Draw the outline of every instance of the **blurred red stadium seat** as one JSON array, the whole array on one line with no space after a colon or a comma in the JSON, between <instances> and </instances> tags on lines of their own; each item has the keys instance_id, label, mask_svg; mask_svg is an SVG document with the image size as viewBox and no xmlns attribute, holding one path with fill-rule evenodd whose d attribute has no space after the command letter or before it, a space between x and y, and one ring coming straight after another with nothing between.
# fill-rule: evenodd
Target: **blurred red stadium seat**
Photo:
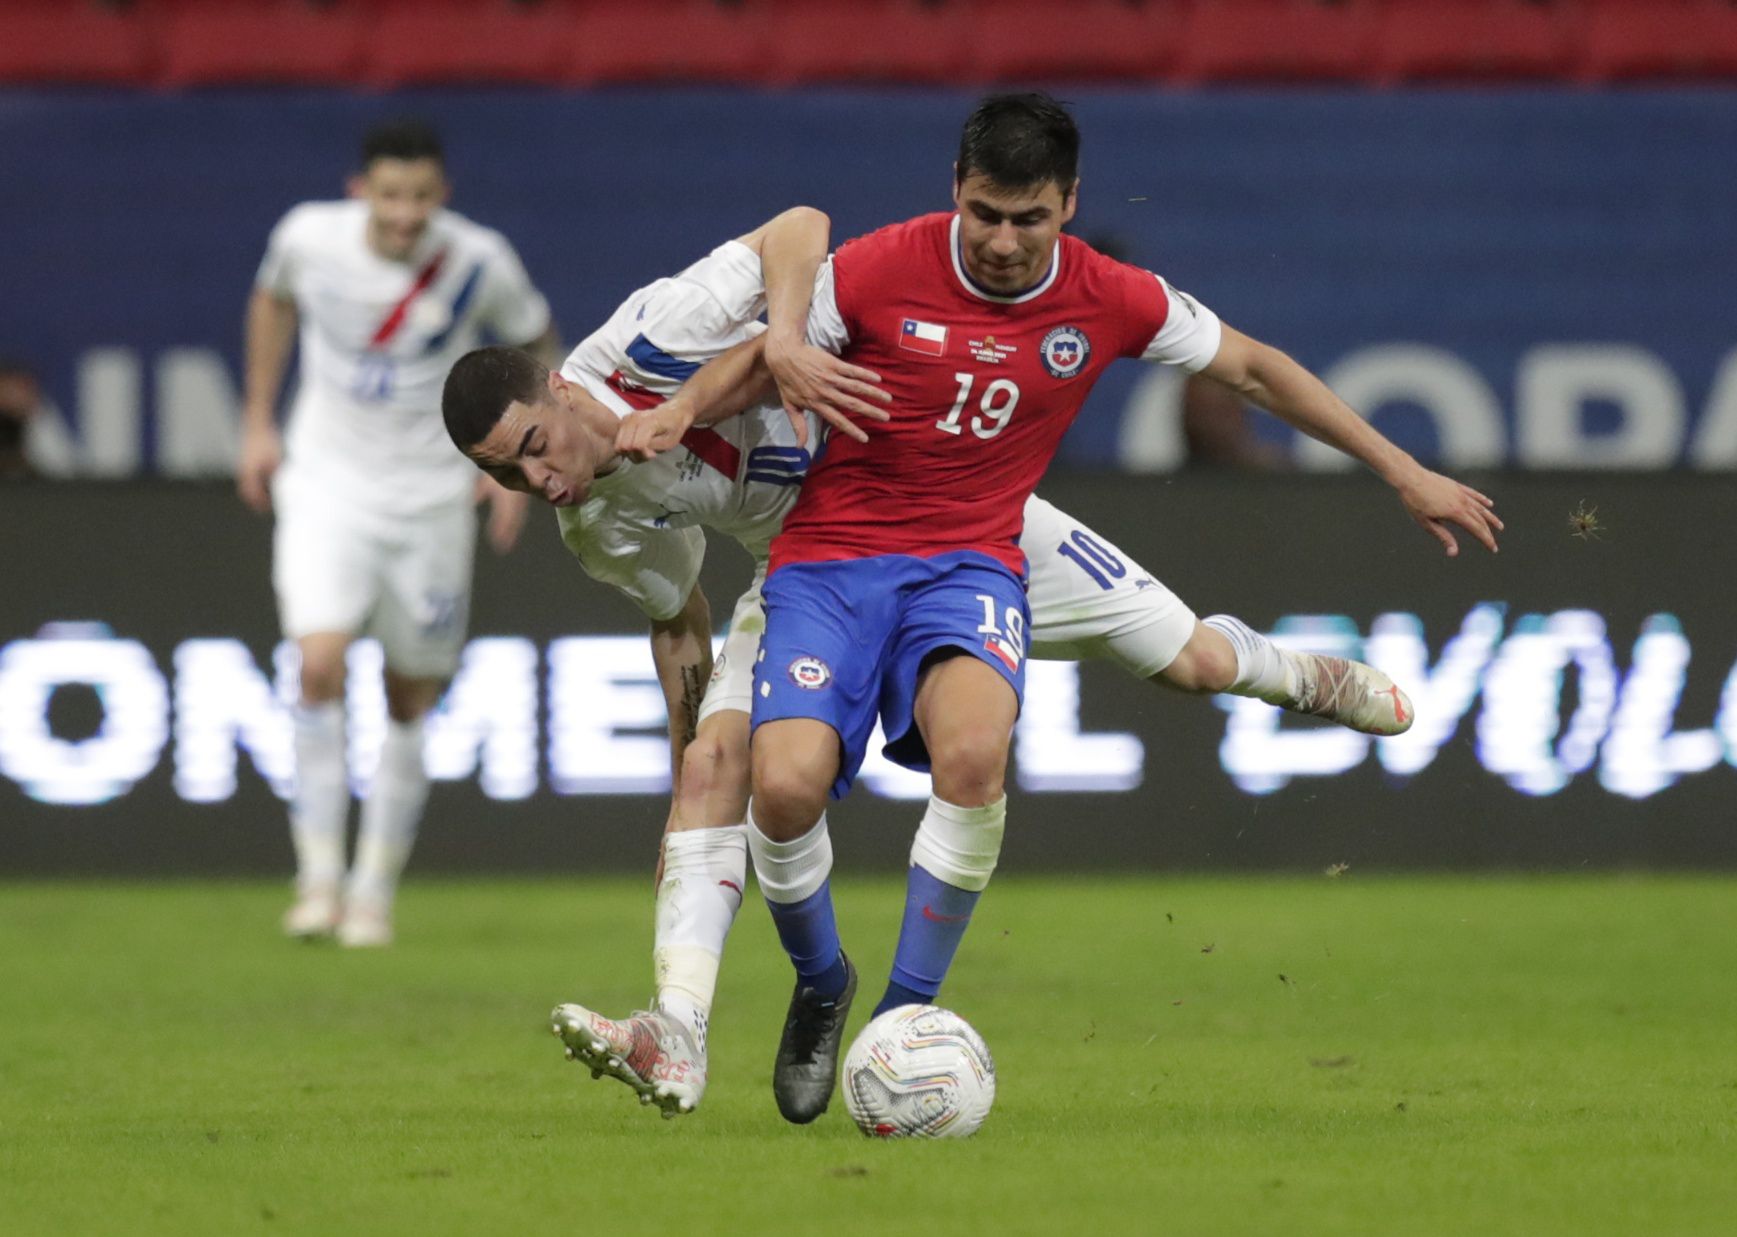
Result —
<instances>
[{"instance_id":1,"label":"blurred red stadium seat","mask_svg":"<svg viewBox=\"0 0 1737 1237\"><path fill-rule=\"evenodd\" d=\"M1383 0L1372 62L1373 77L1385 83L1432 79L1547 79L1567 77L1572 65L1572 36L1579 7L1554 0Z\"/></svg>"},{"instance_id":2,"label":"blurred red stadium seat","mask_svg":"<svg viewBox=\"0 0 1737 1237\"><path fill-rule=\"evenodd\" d=\"M1377 21L1377 8L1373 0L1195 0L1182 42L1177 81L1187 85L1217 82L1330 80L1347 81L1366 77Z\"/></svg>"},{"instance_id":3,"label":"blurred red stadium seat","mask_svg":"<svg viewBox=\"0 0 1737 1237\"><path fill-rule=\"evenodd\" d=\"M817 3L813 0L771 0L768 11L770 30L766 76L782 84L808 84L824 82L930 82L940 84L957 82L965 67L967 32L957 4L943 4L928 0L861 0L857 3Z\"/></svg>"},{"instance_id":4,"label":"blurred red stadium seat","mask_svg":"<svg viewBox=\"0 0 1737 1237\"><path fill-rule=\"evenodd\" d=\"M145 83L151 66L153 49L147 23L134 11L85 0L9 0L0 6L0 83L95 83L125 85Z\"/></svg>"},{"instance_id":5,"label":"blurred red stadium seat","mask_svg":"<svg viewBox=\"0 0 1737 1237\"><path fill-rule=\"evenodd\" d=\"M366 6L353 0L312 3L307 0L142 0L141 7L155 16L163 45L159 81L171 87L265 83L340 84L354 82L360 75L366 30Z\"/></svg>"},{"instance_id":6,"label":"blurred red stadium seat","mask_svg":"<svg viewBox=\"0 0 1737 1237\"><path fill-rule=\"evenodd\" d=\"M383 86L485 82L517 84L558 84L568 75L565 60L577 12L576 0L538 0L515 3L504 0L373 0L376 10L366 42L364 75L370 82Z\"/></svg>"},{"instance_id":7,"label":"blurred red stadium seat","mask_svg":"<svg viewBox=\"0 0 1737 1237\"><path fill-rule=\"evenodd\" d=\"M759 82L764 78L770 58L770 6L766 0L609 0L583 0L564 47L565 83L571 85L644 82L671 83Z\"/></svg>"},{"instance_id":8,"label":"blurred red stadium seat","mask_svg":"<svg viewBox=\"0 0 1737 1237\"><path fill-rule=\"evenodd\" d=\"M972 79L999 82L1090 79L1157 80L1175 68L1181 46L1189 0L1078 0L1062 6L1045 0L957 0L952 9L963 11L967 28L966 42Z\"/></svg>"},{"instance_id":9,"label":"blurred red stadium seat","mask_svg":"<svg viewBox=\"0 0 1737 1237\"><path fill-rule=\"evenodd\" d=\"M1600 82L1623 80L1737 76L1737 4L1730 0L1588 0L1580 74L1584 79Z\"/></svg>"}]
</instances>

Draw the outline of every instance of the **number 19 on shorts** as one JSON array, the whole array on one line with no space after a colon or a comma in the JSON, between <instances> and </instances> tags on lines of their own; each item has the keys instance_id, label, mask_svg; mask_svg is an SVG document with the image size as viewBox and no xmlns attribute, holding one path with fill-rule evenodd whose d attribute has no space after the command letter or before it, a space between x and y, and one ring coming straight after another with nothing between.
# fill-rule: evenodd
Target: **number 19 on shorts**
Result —
<instances>
[{"instance_id":1,"label":"number 19 on shorts","mask_svg":"<svg viewBox=\"0 0 1737 1237\"><path fill-rule=\"evenodd\" d=\"M984 618L978 629L979 634L985 635L985 647L1003 661L1010 669L1016 671L1025 654L1025 615L1019 607L1006 605L1001 623L997 621L998 599L986 594L977 594L976 598L983 607Z\"/></svg>"}]
</instances>

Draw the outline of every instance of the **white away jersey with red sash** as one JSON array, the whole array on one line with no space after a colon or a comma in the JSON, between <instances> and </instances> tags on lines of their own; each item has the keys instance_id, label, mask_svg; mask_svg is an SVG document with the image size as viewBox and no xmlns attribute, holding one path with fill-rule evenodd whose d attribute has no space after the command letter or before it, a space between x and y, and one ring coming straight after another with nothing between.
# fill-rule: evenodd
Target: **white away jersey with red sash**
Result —
<instances>
[{"instance_id":1,"label":"white away jersey with red sash","mask_svg":"<svg viewBox=\"0 0 1737 1237\"><path fill-rule=\"evenodd\" d=\"M681 447L645 462L624 461L595 482L585 503L558 512L564 540L592 576L623 591L652 619L668 619L680 610L696 582L704 552L704 527L732 536L759 561L795 500L811 458L779 404L772 404L750 409L714 427L690 430ZM741 243L730 240L674 277L659 280L631 294L604 326L581 342L567 358L561 372L619 415L661 403L708 360L763 331L764 288L760 257Z\"/></svg>"},{"instance_id":2,"label":"white away jersey with red sash","mask_svg":"<svg viewBox=\"0 0 1737 1237\"><path fill-rule=\"evenodd\" d=\"M288 212L273 231L255 285L295 302L300 320L299 384L286 439L288 467L332 498L384 513L409 517L443 503L465 501L475 485L474 466L453 448L442 423L439 393L455 359L488 338L508 344L528 343L544 333L550 312L506 238L449 210L436 211L411 257L401 263L381 257L366 245L368 205L360 200L302 203Z\"/></svg>"}]
</instances>

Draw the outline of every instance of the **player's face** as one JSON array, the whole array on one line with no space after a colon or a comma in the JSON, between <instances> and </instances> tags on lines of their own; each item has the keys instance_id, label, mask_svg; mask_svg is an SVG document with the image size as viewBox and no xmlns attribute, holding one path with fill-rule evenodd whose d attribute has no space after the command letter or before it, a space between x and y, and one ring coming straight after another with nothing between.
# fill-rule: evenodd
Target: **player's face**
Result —
<instances>
[{"instance_id":1,"label":"player's face","mask_svg":"<svg viewBox=\"0 0 1737 1237\"><path fill-rule=\"evenodd\" d=\"M450 192L441 162L432 158L412 159L377 158L349 183L351 196L365 200L369 206L368 240L372 248L383 257L397 262L408 259L423 235L434 212L446 202Z\"/></svg>"},{"instance_id":2,"label":"player's face","mask_svg":"<svg viewBox=\"0 0 1737 1237\"><path fill-rule=\"evenodd\" d=\"M596 434L589 430L578 402L585 394L552 372L548 391L535 404L511 403L488 435L468 451L470 458L505 488L538 496L557 508L584 503L602 461L613 455L612 446L599 442Z\"/></svg>"},{"instance_id":3,"label":"player's face","mask_svg":"<svg viewBox=\"0 0 1737 1237\"><path fill-rule=\"evenodd\" d=\"M1077 184L1066 191L1052 181L1010 190L978 172L955 184L954 197L959 216L962 256L968 274L983 287L1000 294L1016 294L1040 281L1048 269L1055 243L1063 226L1073 217L1077 202Z\"/></svg>"}]
</instances>

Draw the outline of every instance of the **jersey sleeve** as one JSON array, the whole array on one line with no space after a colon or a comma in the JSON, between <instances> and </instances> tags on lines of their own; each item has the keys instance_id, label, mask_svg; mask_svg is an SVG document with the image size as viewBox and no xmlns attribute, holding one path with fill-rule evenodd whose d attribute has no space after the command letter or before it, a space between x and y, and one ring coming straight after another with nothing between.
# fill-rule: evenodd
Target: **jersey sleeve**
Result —
<instances>
[{"instance_id":1,"label":"jersey sleeve","mask_svg":"<svg viewBox=\"0 0 1737 1237\"><path fill-rule=\"evenodd\" d=\"M1205 368L1216 356L1222 340L1222 324L1214 312L1187 293L1175 288L1160 277L1148 272L1141 272L1156 284L1164 297L1166 310L1161 326L1150 336L1139 356L1144 360L1175 365L1191 373Z\"/></svg>"},{"instance_id":2,"label":"jersey sleeve","mask_svg":"<svg viewBox=\"0 0 1737 1237\"><path fill-rule=\"evenodd\" d=\"M509 242L497 235L489 263L487 300L480 316L483 323L501 342L514 345L530 343L543 335L550 325L550 310L547 301L531 281L519 256Z\"/></svg>"},{"instance_id":3,"label":"jersey sleeve","mask_svg":"<svg viewBox=\"0 0 1737 1237\"><path fill-rule=\"evenodd\" d=\"M563 540L590 576L624 594L652 621L666 621L681 612L698 580L705 549L704 532L698 528L646 530L613 520L590 503L579 507L561 509L558 514Z\"/></svg>"},{"instance_id":4,"label":"jersey sleeve","mask_svg":"<svg viewBox=\"0 0 1737 1237\"><path fill-rule=\"evenodd\" d=\"M726 242L674 278L660 283L642 308L637 324L639 338L629 349L630 360L663 376L685 378L686 374L664 373L652 360L660 356L690 373L694 362L706 360L760 333L766 328L758 320L766 305L764 281L759 255L737 241Z\"/></svg>"},{"instance_id":5,"label":"jersey sleeve","mask_svg":"<svg viewBox=\"0 0 1737 1237\"><path fill-rule=\"evenodd\" d=\"M810 343L836 355L841 353L849 342L850 334L838 305L835 262L830 256L817 271L810 306L806 334Z\"/></svg>"},{"instance_id":6,"label":"jersey sleeve","mask_svg":"<svg viewBox=\"0 0 1737 1237\"><path fill-rule=\"evenodd\" d=\"M286 299L293 297L299 235L303 216L300 207L290 210L274 227L269 238L265 254L255 276L254 287Z\"/></svg>"}]
</instances>

